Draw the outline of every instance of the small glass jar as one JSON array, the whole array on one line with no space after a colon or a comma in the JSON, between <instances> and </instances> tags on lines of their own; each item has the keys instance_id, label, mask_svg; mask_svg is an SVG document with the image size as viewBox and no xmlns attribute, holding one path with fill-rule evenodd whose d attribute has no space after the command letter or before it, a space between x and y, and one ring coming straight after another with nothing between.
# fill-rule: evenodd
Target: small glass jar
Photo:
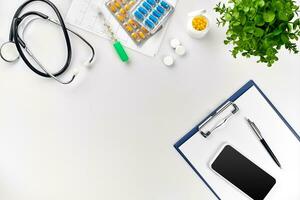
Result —
<instances>
[{"instance_id":1,"label":"small glass jar","mask_svg":"<svg viewBox=\"0 0 300 200\"><path fill-rule=\"evenodd\" d=\"M196 10L198 11L194 11L188 14L187 31L190 36L194 38L199 39L205 36L209 30L210 26L210 20L206 10Z\"/></svg>"}]
</instances>

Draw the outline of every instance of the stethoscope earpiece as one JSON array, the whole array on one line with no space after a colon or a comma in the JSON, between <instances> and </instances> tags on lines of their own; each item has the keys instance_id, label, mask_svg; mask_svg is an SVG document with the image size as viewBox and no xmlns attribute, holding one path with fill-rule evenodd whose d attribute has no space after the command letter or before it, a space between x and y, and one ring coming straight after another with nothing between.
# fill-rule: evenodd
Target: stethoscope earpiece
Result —
<instances>
[{"instance_id":1,"label":"stethoscope earpiece","mask_svg":"<svg viewBox=\"0 0 300 200\"><path fill-rule=\"evenodd\" d=\"M0 50L0 55L3 60L10 63L17 61L19 58L19 52L18 52L14 42L5 42L5 43L1 45Z\"/></svg>"}]
</instances>

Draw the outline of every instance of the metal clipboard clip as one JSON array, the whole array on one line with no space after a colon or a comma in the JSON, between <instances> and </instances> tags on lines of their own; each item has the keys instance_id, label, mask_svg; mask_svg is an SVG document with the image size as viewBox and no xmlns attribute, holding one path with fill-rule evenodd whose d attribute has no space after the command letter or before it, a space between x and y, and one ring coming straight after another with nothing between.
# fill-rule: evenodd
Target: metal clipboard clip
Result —
<instances>
[{"instance_id":1,"label":"metal clipboard clip","mask_svg":"<svg viewBox=\"0 0 300 200\"><path fill-rule=\"evenodd\" d=\"M239 111L239 110L238 106L234 103L230 101L229 101L225 104L212 115L208 118L202 123L198 126L198 129L202 136L203 136L206 138L214 131L220 127L226 124L227 121Z\"/></svg>"}]
</instances>

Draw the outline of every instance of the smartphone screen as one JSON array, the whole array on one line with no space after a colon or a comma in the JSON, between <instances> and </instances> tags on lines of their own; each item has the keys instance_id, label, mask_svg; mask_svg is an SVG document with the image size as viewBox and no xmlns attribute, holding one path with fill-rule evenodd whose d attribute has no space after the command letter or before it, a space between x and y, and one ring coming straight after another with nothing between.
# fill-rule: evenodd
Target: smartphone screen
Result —
<instances>
[{"instance_id":1,"label":"smartphone screen","mask_svg":"<svg viewBox=\"0 0 300 200\"><path fill-rule=\"evenodd\" d=\"M250 197L255 200L263 200L269 192L276 182L276 180L271 176L256 165L232 147L230 145L226 145L211 165L211 168L238 188Z\"/></svg>"}]
</instances>

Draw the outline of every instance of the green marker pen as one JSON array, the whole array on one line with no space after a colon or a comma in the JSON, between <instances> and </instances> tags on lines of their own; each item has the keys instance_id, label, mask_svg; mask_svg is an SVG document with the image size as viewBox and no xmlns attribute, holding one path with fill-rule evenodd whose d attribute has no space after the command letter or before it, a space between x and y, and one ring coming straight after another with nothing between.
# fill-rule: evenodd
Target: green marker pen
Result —
<instances>
[{"instance_id":1,"label":"green marker pen","mask_svg":"<svg viewBox=\"0 0 300 200\"><path fill-rule=\"evenodd\" d=\"M123 46L120 41L118 41L111 27L111 25L110 25L102 14L102 13L99 8L99 13L102 17L103 16L104 21L104 25L106 28L110 36L111 41L113 42L113 46L115 50L122 62L128 62L129 58Z\"/></svg>"},{"instance_id":2,"label":"green marker pen","mask_svg":"<svg viewBox=\"0 0 300 200\"><path fill-rule=\"evenodd\" d=\"M124 62L126 62L130 59L129 58L123 46L120 41L116 40L115 40L113 44L114 47L121 60Z\"/></svg>"}]
</instances>

